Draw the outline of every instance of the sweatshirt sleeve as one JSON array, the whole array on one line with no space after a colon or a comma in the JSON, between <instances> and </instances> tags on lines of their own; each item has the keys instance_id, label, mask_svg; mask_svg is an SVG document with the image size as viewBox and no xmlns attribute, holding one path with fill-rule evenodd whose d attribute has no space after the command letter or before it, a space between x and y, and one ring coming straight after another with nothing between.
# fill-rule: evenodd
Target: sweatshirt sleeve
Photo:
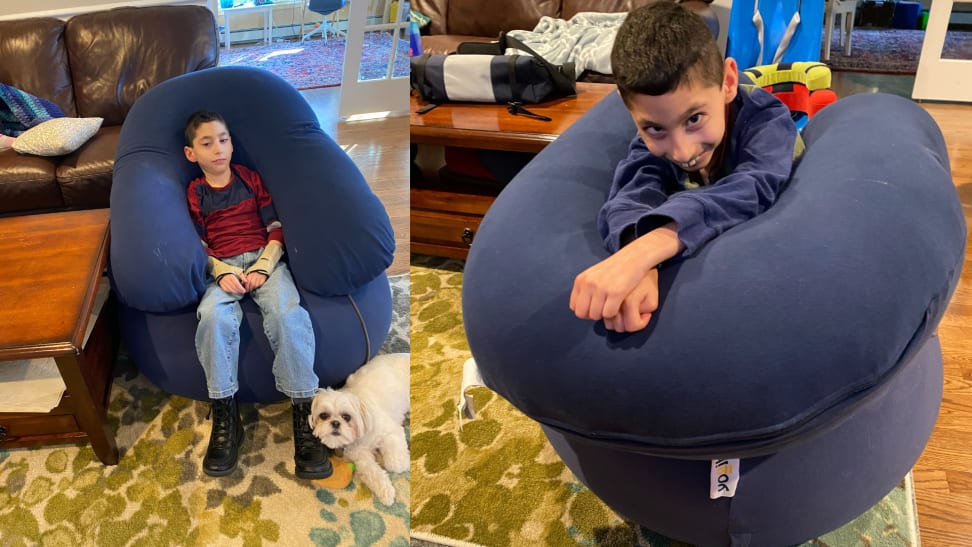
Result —
<instances>
[{"instance_id":1,"label":"sweatshirt sleeve","mask_svg":"<svg viewBox=\"0 0 972 547\"><path fill-rule=\"evenodd\" d=\"M711 185L675 193L650 213L639 218L634 235L639 236L671 221L677 222L679 238L685 248L676 258L692 256L706 243L725 231L763 212L773 205L791 175L798 135L787 107L767 92L757 88L740 112L734 124L729 151L730 161L735 166L729 174Z\"/></svg>"},{"instance_id":2,"label":"sweatshirt sleeve","mask_svg":"<svg viewBox=\"0 0 972 547\"><path fill-rule=\"evenodd\" d=\"M608 197L598 214L598 224L601 235L608 250L612 253L616 252L634 237L638 221L664 203L676 182L676 174L670 162L652 155L648 150L641 137L637 135L629 145L628 155L616 167L612 184Z\"/></svg>"},{"instance_id":3,"label":"sweatshirt sleeve","mask_svg":"<svg viewBox=\"0 0 972 547\"><path fill-rule=\"evenodd\" d=\"M213 253L208 244L208 238L204 220L202 215L200 203L200 186L202 179L195 179L187 186L187 200L190 217L196 230L202 244L208 256L213 257Z\"/></svg>"},{"instance_id":4,"label":"sweatshirt sleeve","mask_svg":"<svg viewBox=\"0 0 972 547\"><path fill-rule=\"evenodd\" d=\"M282 245L284 241L282 226L276 211L271 197L264 184L261 176L255 171L247 169L245 172L241 169L247 175L249 183L254 193L260 218L268 233L268 242L273 241L277 241Z\"/></svg>"}]
</instances>

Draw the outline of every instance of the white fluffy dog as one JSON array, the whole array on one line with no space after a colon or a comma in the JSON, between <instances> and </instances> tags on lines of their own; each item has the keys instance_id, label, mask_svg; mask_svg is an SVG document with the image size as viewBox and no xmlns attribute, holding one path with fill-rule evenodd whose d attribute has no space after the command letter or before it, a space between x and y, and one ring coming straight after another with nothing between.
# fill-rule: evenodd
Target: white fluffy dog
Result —
<instances>
[{"instance_id":1,"label":"white fluffy dog","mask_svg":"<svg viewBox=\"0 0 972 547\"><path fill-rule=\"evenodd\" d=\"M323 444L332 449L344 448L344 457L356 464L356 473L383 505L394 504L395 490L387 472L403 472L409 470L409 453L403 425L404 419L409 410L409 354L386 354L377 356L348 377L345 386L339 390L329 388L318 391L313 399L309 422L314 434ZM376 462L375 450L381 453L384 469Z\"/></svg>"}]
</instances>

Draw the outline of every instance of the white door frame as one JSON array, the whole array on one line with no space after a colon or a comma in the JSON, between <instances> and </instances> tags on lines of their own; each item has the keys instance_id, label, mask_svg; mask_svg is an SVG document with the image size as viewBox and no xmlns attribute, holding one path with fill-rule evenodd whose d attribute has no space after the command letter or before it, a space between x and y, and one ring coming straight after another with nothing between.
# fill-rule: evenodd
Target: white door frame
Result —
<instances>
[{"instance_id":1,"label":"white door frame","mask_svg":"<svg viewBox=\"0 0 972 547\"><path fill-rule=\"evenodd\" d=\"M953 6L955 0L932 0L913 90L912 98L918 100L933 100L967 102L972 102L972 60L945 59L941 58L946 33Z\"/></svg>"},{"instance_id":2,"label":"white door frame","mask_svg":"<svg viewBox=\"0 0 972 547\"><path fill-rule=\"evenodd\" d=\"M373 25L366 25L367 13L369 2L362 0L350 0L348 27L339 112L339 116L344 119L353 119L361 117L378 117L404 115L408 113L409 79L407 75L396 77L392 76L395 59L398 53L398 43L402 30L407 31L409 23L404 11L405 1L399 1L396 22ZM365 31L393 30L394 34L387 74L383 79L359 81L360 69L360 53L363 47L363 40Z\"/></svg>"}]
</instances>

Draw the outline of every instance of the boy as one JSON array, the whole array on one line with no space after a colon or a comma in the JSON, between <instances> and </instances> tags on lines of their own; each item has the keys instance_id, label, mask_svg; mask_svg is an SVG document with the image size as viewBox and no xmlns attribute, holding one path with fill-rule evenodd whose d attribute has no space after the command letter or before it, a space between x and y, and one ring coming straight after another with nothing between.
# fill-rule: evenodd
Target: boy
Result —
<instances>
[{"instance_id":1,"label":"boy","mask_svg":"<svg viewBox=\"0 0 972 547\"><path fill-rule=\"evenodd\" d=\"M237 465L239 446L243 438L243 428L236 400L240 324L243 315L238 301L249 294L261 309L265 332L275 355L273 369L277 389L292 399L296 477L315 479L329 477L332 471L326 447L313 436L308 423L312 398L320 383L313 369L315 341L309 315L299 304L299 296L286 264L279 261L284 253L282 228L260 175L244 166L231 164L233 146L225 121L217 113L198 111L190 116L185 129L185 157L201 167L203 176L190 182L187 191L190 214L208 254L210 281L197 310L198 325L195 340L197 353L206 375L213 419L210 441L203 463L203 471L213 477L231 474Z\"/></svg>"},{"instance_id":2,"label":"boy","mask_svg":"<svg viewBox=\"0 0 972 547\"><path fill-rule=\"evenodd\" d=\"M689 257L708 241L728 229L763 212L774 203L804 147L786 106L765 90L739 84L735 59L722 57L712 35L701 18L672 2L660 2L632 11L618 30L611 58L619 92L638 129L629 149L628 156L617 165L612 187L597 222L611 256L576 276L569 305L579 319L604 320L605 328L619 332L632 332L645 328L658 304L657 266L669 259Z\"/></svg>"}]
</instances>

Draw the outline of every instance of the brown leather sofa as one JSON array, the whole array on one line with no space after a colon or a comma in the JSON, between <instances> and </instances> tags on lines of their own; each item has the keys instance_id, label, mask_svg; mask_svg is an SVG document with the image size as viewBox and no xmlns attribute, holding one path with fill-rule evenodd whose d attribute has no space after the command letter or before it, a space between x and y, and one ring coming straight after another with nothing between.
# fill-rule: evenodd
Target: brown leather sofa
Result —
<instances>
[{"instance_id":1,"label":"brown leather sofa","mask_svg":"<svg viewBox=\"0 0 972 547\"><path fill-rule=\"evenodd\" d=\"M533 30L543 15L566 20L581 12L626 12L641 6L663 0L508 0L486 3L481 0L412 0L412 7L430 18L429 25L423 29L422 48L425 53L453 53L460 42L486 42L496 40L501 31L520 30ZM686 0L679 3L715 22L715 15L709 6L712 0Z\"/></svg>"},{"instance_id":2,"label":"brown leather sofa","mask_svg":"<svg viewBox=\"0 0 972 547\"><path fill-rule=\"evenodd\" d=\"M108 207L113 163L121 125L134 102L148 89L172 77L218 65L219 43L215 18L209 10L200 6L159 6L155 7L126 7L78 15L65 21L53 17L0 21L0 81L39 97L53 101L70 117L103 117L104 121L98 133L72 154L58 157L22 155L11 149L0 152L0 215L6 216L44 211Z\"/></svg>"}]
</instances>

